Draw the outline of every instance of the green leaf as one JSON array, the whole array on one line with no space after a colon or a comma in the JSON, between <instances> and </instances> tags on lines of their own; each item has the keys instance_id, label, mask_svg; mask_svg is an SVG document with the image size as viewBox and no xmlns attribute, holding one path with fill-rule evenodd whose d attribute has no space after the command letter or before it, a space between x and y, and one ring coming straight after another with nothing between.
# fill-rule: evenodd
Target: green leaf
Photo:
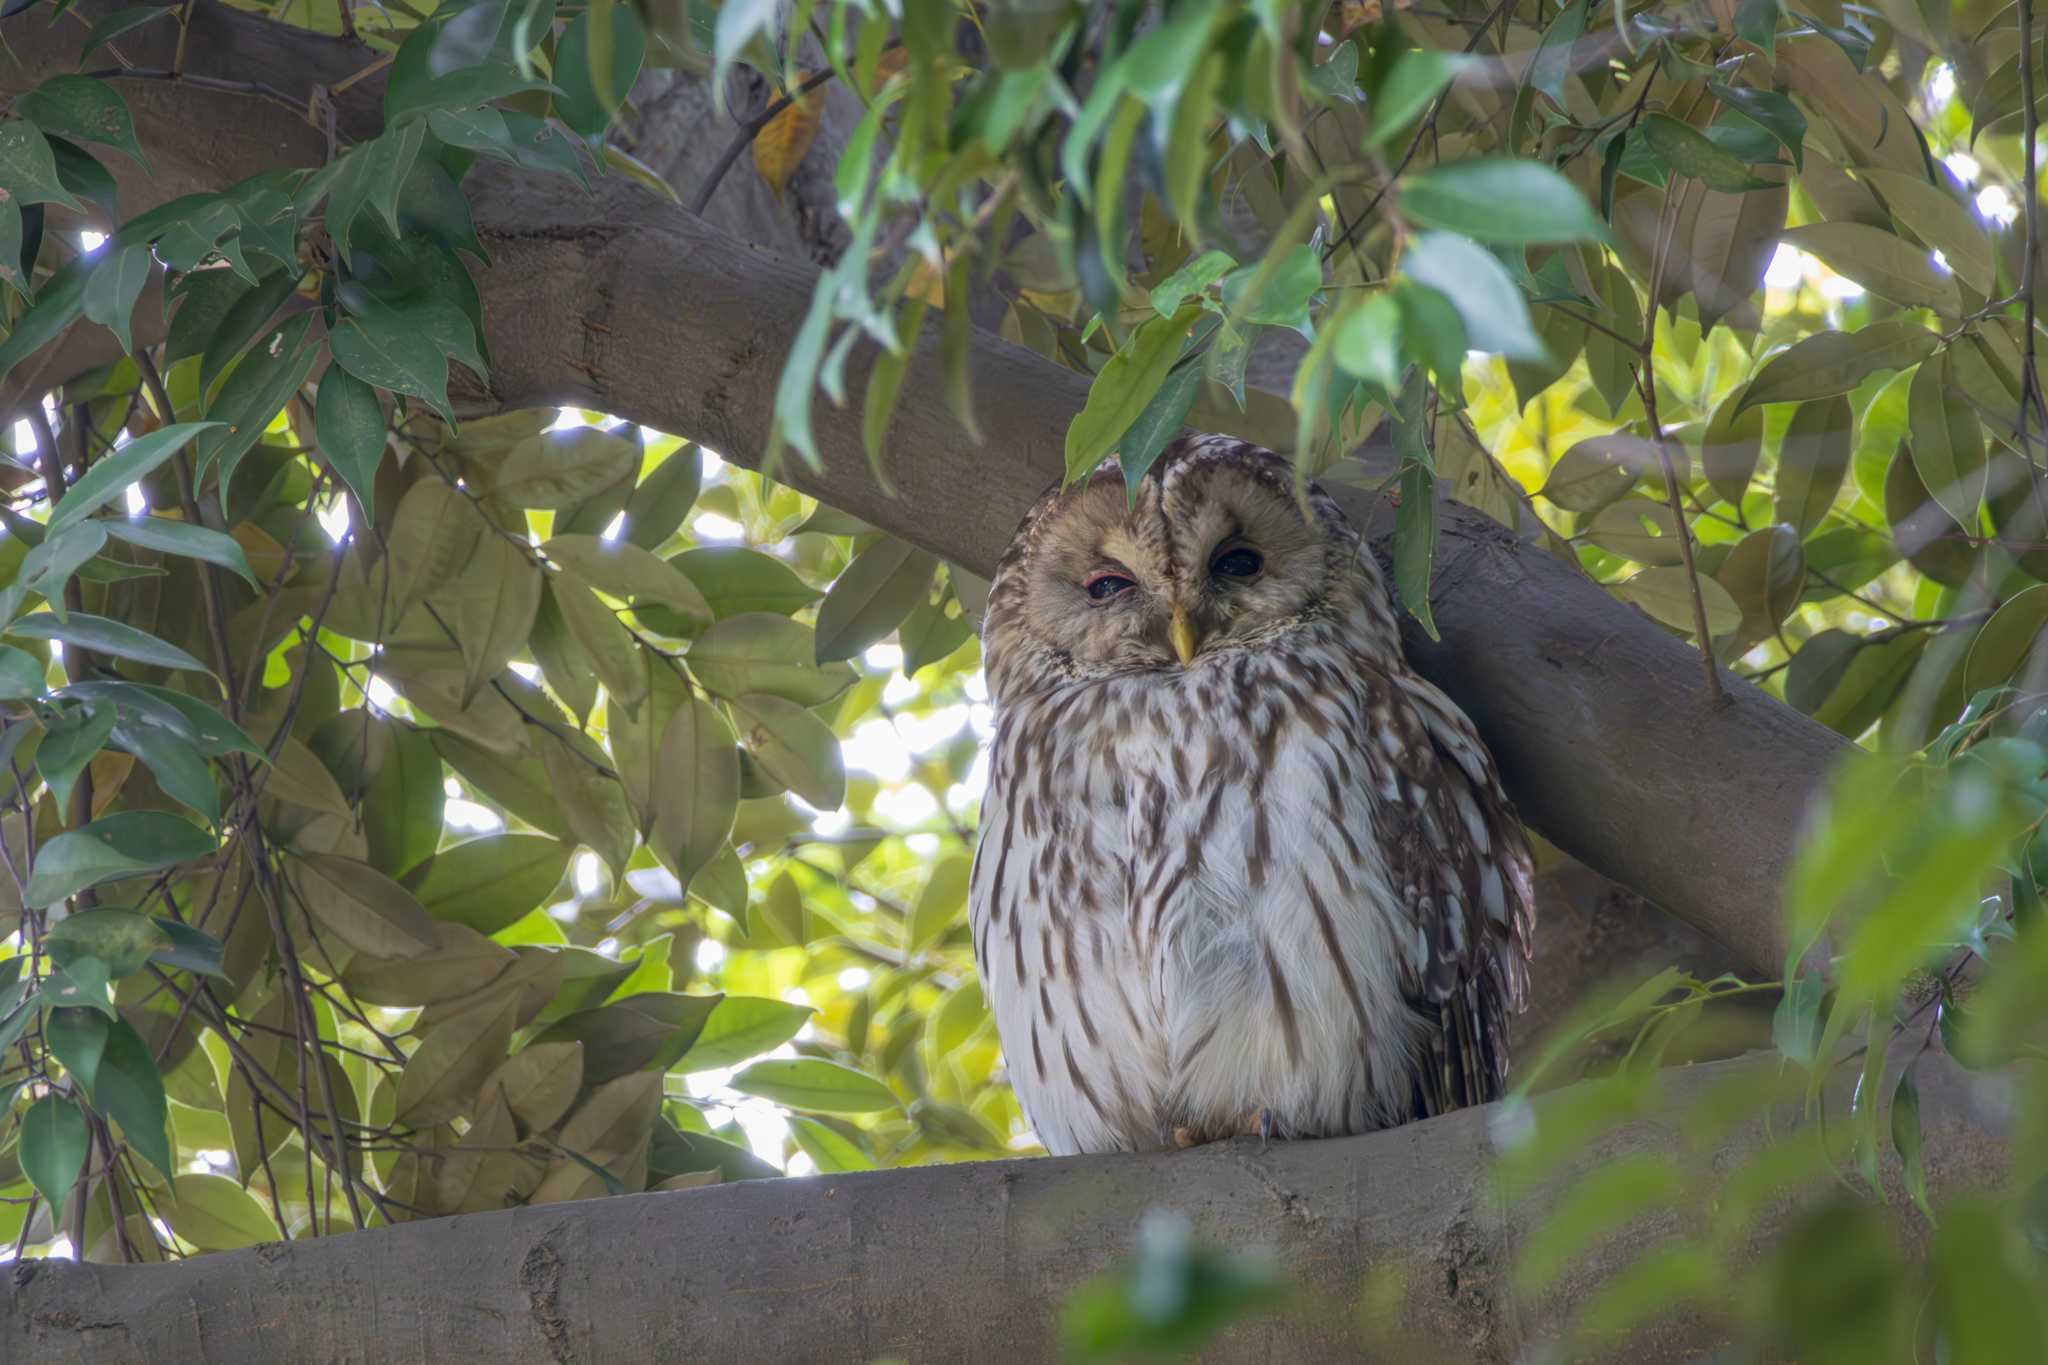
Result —
<instances>
[{"instance_id":1,"label":"green leaf","mask_svg":"<svg viewBox=\"0 0 2048 1365\"><path fill-rule=\"evenodd\" d=\"M1939 250L1959 278L1972 289L1988 295L1995 290L1997 277L1992 241L1984 223L1969 205L1946 189L1917 174L1867 168L1859 171L1858 180L1879 192L1897 220L1912 231L1928 247Z\"/></svg>"},{"instance_id":2,"label":"green leaf","mask_svg":"<svg viewBox=\"0 0 2048 1365\"><path fill-rule=\"evenodd\" d=\"M41 286L35 305L17 319L4 341L0 341L0 378L4 378L15 366L56 338L81 315L89 257L71 261ZM5 182L4 172L0 172L0 184Z\"/></svg>"},{"instance_id":3,"label":"green leaf","mask_svg":"<svg viewBox=\"0 0 2048 1365\"><path fill-rule=\"evenodd\" d=\"M354 494L364 517L374 518L373 482L386 447L386 418L371 386L339 364L331 365L321 380L315 404L315 431L322 457Z\"/></svg>"},{"instance_id":4,"label":"green leaf","mask_svg":"<svg viewBox=\"0 0 2048 1365\"><path fill-rule=\"evenodd\" d=\"M612 117L637 77L646 49L645 31L632 4L607 4L603 12L609 16L609 44L594 44L593 21L598 11L594 5L570 23L557 44L553 69L561 92L554 101L554 113L574 131L589 139L601 138Z\"/></svg>"},{"instance_id":5,"label":"green leaf","mask_svg":"<svg viewBox=\"0 0 2048 1365\"><path fill-rule=\"evenodd\" d=\"M770 613L787 616L816 600L823 594L796 574L783 560L759 551L739 546L699 546L676 555L669 562L697 586L717 619L752 613Z\"/></svg>"},{"instance_id":6,"label":"green leaf","mask_svg":"<svg viewBox=\"0 0 2048 1365\"><path fill-rule=\"evenodd\" d=\"M13 112L36 123L45 133L113 146L140 164L147 167L126 102L110 83L81 74L52 77L18 99Z\"/></svg>"},{"instance_id":7,"label":"green leaf","mask_svg":"<svg viewBox=\"0 0 2048 1365\"><path fill-rule=\"evenodd\" d=\"M68 808L73 785L93 756L99 752L112 732L116 719L115 707L85 707L51 716L44 721L44 737L36 752L36 765L60 808Z\"/></svg>"},{"instance_id":8,"label":"green leaf","mask_svg":"<svg viewBox=\"0 0 2048 1365\"><path fill-rule=\"evenodd\" d=\"M1511 359L1541 360L1547 354L1531 323L1527 303L1509 275L1493 256L1463 237L1443 232L1418 234L1402 258L1402 271L1409 280L1437 291L1452 303L1463 325L1466 338L1472 348L1501 354Z\"/></svg>"},{"instance_id":9,"label":"green leaf","mask_svg":"<svg viewBox=\"0 0 2048 1365\"><path fill-rule=\"evenodd\" d=\"M154 952L150 960L168 968L190 971L196 974L221 978L226 977L223 969L224 945L211 935L175 920L159 917L155 921L168 944Z\"/></svg>"},{"instance_id":10,"label":"green leaf","mask_svg":"<svg viewBox=\"0 0 2048 1365\"><path fill-rule=\"evenodd\" d=\"M1763 435L1763 413L1746 403L1746 389L1739 388L1724 398L1714 413L1702 438L1701 457L1702 471L1714 490L1733 506L1739 507L1760 459Z\"/></svg>"},{"instance_id":11,"label":"green leaf","mask_svg":"<svg viewBox=\"0 0 2048 1365\"><path fill-rule=\"evenodd\" d=\"M208 528L166 518L143 516L132 518L107 518L98 523L110 537L155 551L194 559L213 564L232 572L260 591L262 587L253 574L241 545L231 537Z\"/></svg>"},{"instance_id":12,"label":"green leaf","mask_svg":"<svg viewBox=\"0 0 2048 1365\"><path fill-rule=\"evenodd\" d=\"M573 852L572 846L552 838L524 833L503 833L469 839L439 851L413 871L405 880L420 904L434 919L465 925L483 934L497 933L545 902L561 883Z\"/></svg>"},{"instance_id":13,"label":"green leaf","mask_svg":"<svg viewBox=\"0 0 2048 1365\"><path fill-rule=\"evenodd\" d=\"M606 593L636 607L649 603L666 608L669 621L686 627L679 634L692 637L711 624L713 612L696 585L676 567L631 542L606 540L594 535L556 535L540 547L549 559Z\"/></svg>"},{"instance_id":14,"label":"green leaf","mask_svg":"<svg viewBox=\"0 0 2048 1365\"><path fill-rule=\"evenodd\" d=\"M301 274L296 268L274 270L248 286L234 298L203 341L198 387L203 403L215 392L217 379L271 323L279 308L293 295Z\"/></svg>"},{"instance_id":15,"label":"green leaf","mask_svg":"<svg viewBox=\"0 0 2048 1365\"><path fill-rule=\"evenodd\" d=\"M132 719L171 731L211 758L239 752L260 758L265 754L244 731L208 704L167 688L127 682L84 682L72 684L56 695L63 699L106 700L121 708L124 726Z\"/></svg>"},{"instance_id":16,"label":"green leaf","mask_svg":"<svg viewBox=\"0 0 2048 1365\"><path fill-rule=\"evenodd\" d=\"M53 639L70 646L159 667L209 673L205 666L181 649L123 623L74 611L62 623L51 613L37 613L18 618L5 627L4 633L18 638Z\"/></svg>"},{"instance_id":17,"label":"green leaf","mask_svg":"<svg viewBox=\"0 0 2048 1365\"><path fill-rule=\"evenodd\" d=\"M905 923L905 947L912 952L920 951L938 939L960 919L966 906L971 862L965 854L955 854L943 858L933 866Z\"/></svg>"},{"instance_id":18,"label":"green leaf","mask_svg":"<svg viewBox=\"0 0 2048 1365\"><path fill-rule=\"evenodd\" d=\"M0 700L13 700L39 696L47 690L44 664L32 655L10 646L0 645Z\"/></svg>"},{"instance_id":19,"label":"green leaf","mask_svg":"<svg viewBox=\"0 0 2048 1365\"><path fill-rule=\"evenodd\" d=\"M146 765L165 794L193 809L211 824L217 824L220 816L218 787L213 774L199 748L175 732L143 723L117 724L111 736L115 746L130 753Z\"/></svg>"},{"instance_id":20,"label":"green leaf","mask_svg":"<svg viewBox=\"0 0 2048 1365\"><path fill-rule=\"evenodd\" d=\"M495 1009L479 1007L449 1017L430 1029L401 1072L397 1090L395 1116L399 1121L417 1126L438 1123L470 1109L483 1082L502 1064L515 1026L519 1001L507 999Z\"/></svg>"},{"instance_id":21,"label":"green leaf","mask_svg":"<svg viewBox=\"0 0 2048 1365\"><path fill-rule=\"evenodd\" d=\"M1442 393L1458 395L1466 344L1465 327L1453 302L1439 291L1411 281L1397 280L1392 291L1401 314L1404 348L1416 363L1433 375Z\"/></svg>"},{"instance_id":22,"label":"green leaf","mask_svg":"<svg viewBox=\"0 0 2048 1365\"><path fill-rule=\"evenodd\" d=\"M1401 352L1401 318L1399 305L1389 292L1380 292L1369 297L1355 307L1345 310L1336 321L1331 353L1339 368L1354 377L1372 382L1391 394L1400 388Z\"/></svg>"},{"instance_id":23,"label":"green leaf","mask_svg":"<svg viewBox=\"0 0 2048 1365\"><path fill-rule=\"evenodd\" d=\"M819 706L844 692L859 676L844 663L819 664L814 630L782 616L763 613L746 613L718 621L694 641L686 658L690 672L706 689L721 697L735 697L752 692L767 692L807 706Z\"/></svg>"},{"instance_id":24,"label":"green leaf","mask_svg":"<svg viewBox=\"0 0 2048 1365\"><path fill-rule=\"evenodd\" d=\"M1370 142L1384 148L1408 128L1472 61L1468 56L1432 49L1409 50L1400 55L1378 89L1372 92L1368 106L1371 122Z\"/></svg>"},{"instance_id":25,"label":"green leaf","mask_svg":"<svg viewBox=\"0 0 2048 1365\"><path fill-rule=\"evenodd\" d=\"M85 1164L90 1145L90 1134L85 1115L73 1099L49 1093L28 1110L22 1119L19 1152L20 1166L50 1206L53 1222L61 1222L68 1198Z\"/></svg>"},{"instance_id":26,"label":"green leaf","mask_svg":"<svg viewBox=\"0 0 2048 1365\"><path fill-rule=\"evenodd\" d=\"M1985 438L1975 410L1959 389L1951 363L1951 353L1945 351L1923 363L1910 384L1908 416L1913 466L1929 495L1963 530L1976 531L1988 472Z\"/></svg>"},{"instance_id":27,"label":"green leaf","mask_svg":"<svg viewBox=\"0 0 2048 1365\"><path fill-rule=\"evenodd\" d=\"M1773 91L1715 83L1707 87L1713 95L1740 115L1767 133L1790 154L1795 168L1803 170L1803 143L1808 124L1805 116L1786 95Z\"/></svg>"},{"instance_id":28,"label":"green leaf","mask_svg":"<svg viewBox=\"0 0 2048 1365\"><path fill-rule=\"evenodd\" d=\"M904 677L912 677L925 666L939 662L951 655L973 635L973 628L953 591L947 591L915 608L896 631L903 655L901 668Z\"/></svg>"},{"instance_id":29,"label":"green leaf","mask_svg":"<svg viewBox=\"0 0 2048 1365\"><path fill-rule=\"evenodd\" d=\"M366 384L422 399L451 423L454 419L447 398L447 358L430 338L381 319L371 325L349 316L329 332L329 344L335 363Z\"/></svg>"},{"instance_id":30,"label":"green leaf","mask_svg":"<svg viewBox=\"0 0 2048 1365\"><path fill-rule=\"evenodd\" d=\"M1900 1076L1893 1096L1890 1113L1890 1127L1893 1146L1901 1161L1903 1179L1909 1194L1924 1215L1932 1222L1934 1215L1928 1201L1919 1097L1908 1067Z\"/></svg>"},{"instance_id":31,"label":"green leaf","mask_svg":"<svg viewBox=\"0 0 2048 1365\"><path fill-rule=\"evenodd\" d=\"M522 508L570 510L588 498L635 476L642 458L638 443L627 436L586 425L565 430L545 432L517 443L491 478L489 491Z\"/></svg>"},{"instance_id":32,"label":"green leaf","mask_svg":"<svg viewBox=\"0 0 2048 1365\"><path fill-rule=\"evenodd\" d=\"M129 486L141 481L201 432L224 425L219 421L204 421L168 425L133 439L95 463L72 484L49 517L46 530L53 534L83 519L98 508L123 495Z\"/></svg>"},{"instance_id":33,"label":"green leaf","mask_svg":"<svg viewBox=\"0 0 2048 1365\"><path fill-rule=\"evenodd\" d=\"M1908 319L1892 319L1871 324L1853 332L1825 331L1806 337L1770 357L1740 394L1738 410L1767 403L1816 399L1853 392L1868 376L1882 371L1905 370L1926 359L1940 345L1940 335Z\"/></svg>"},{"instance_id":34,"label":"green leaf","mask_svg":"<svg viewBox=\"0 0 2048 1365\"><path fill-rule=\"evenodd\" d=\"M785 699L767 694L750 694L733 700L733 712L743 728L740 737L753 757L770 776L816 810L835 811L846 801L846 775L837 735L810 710Z\"/></svg>"},{"instance_id":35,"label":"green leaf","mask_svg":"<svg viewBox=\"0 0 2048 1365\"><path fill-rule=\"evenodd\" d=\"M770 998L727 995L716 1005L689 1048L670 1069L681 1074L723 1069L789 1042L816 1012L813 1008Z\"/></svg>"},{"instance_id":36,"label":"green leaf","mask_svg":"<svg viewBox=\"0 0 2048 1365\"><path fill-rule=\"evenodd\" d=\"M302 853L290 865L292 887L309 917L352 949L380 958L406 958L437 948L441 942L433 922L411 892L366 863L334 854Z\"/></svg>"},{"instance_id":37,"label":"green leaf","mask_svg":"<svg viewBox=\"0 0 2048 1365\"><path fill-rule=\"evenodd\" d=\"M624 508L625 525L624 536L628 542L648 551L657 551L679 529L700 492L702 475L701 448L692 442L675 450L634 488Z\"/></svg>"},{"instance_id":38,"label":"green leaf","mask_svg":"<svg viewBox=\"0 0 2048 1365\"><path fill-rule=\"evenodd\" d=\"M1846 397L1839 396L1800 404L1781 444L1775 508L1777 519L1792 524L1803 536L1821 523L1843 483L1852 453L1852 410Z\"/></svg>"},{"instance_id":39,"label":"green leaf","mask_svg":"<svg viewBox=\"0 0 2048 1365\"><path fill-rule=\"evenodd\" d=\"M1763 185L1740 158L1723 148L1689 125L1663 114L1651 114L1642 120L1642 132L1647 145L1677 174L1697 179L1710 190L1737 194Z\"/></svg>"},{"instance_id":40,"label":"green leaf","mask_svg":"<svg viewBox=\"0 0 2048 1365\"><path fill-rule=\"evenodd\" d=\"M867 1113L899 1108L899 1100L885 1084L851 1068L816 1058L771 1059L755 1063L733 1077L731 1087L743 1093L759 1096L794 1109L833 1113Z\"/></svg>"},{"instance_id":41,"label":"green leaf","mask_svg":"<svg viewBox=\"0 0 2048 1365\"><path fill-rule=\"evenodd\" d=\"M1211 249L1183 265L1150 291L1149 302L1161 318L1171 318L1188 298L1202 294L1219 280L1237 268L1238 262L1226 252Z\"/></svg>"},{"instance_id":42,"label":"green leaf","mask_svg":"<svg viewBox=\"0 0 2048 1365\"><path fill-rule=\"evenodd\" d=\"M1585 439L1571 446L1552 468L1538 495L1563 509L1583 514L1596 512L1629 493L1643 473L1656 467L1655 454L1647 440L1624 433Z\"/></svg>"},{"instance_id":43,"label":"green leaf","mask_svg":"<svg viewBox=\"0 0 2048 1365\"><path fill-rule=\"evenodd\" d=\"M134 349L130 323L137 301L154 265L154 258L148 245L139 243L125 246L111 246L93 258L95 263L85 282L82 304L85 318L110 328L124 352Z\"/></svg>"},{"instance_id":44,"label":"green leaf","mask_svg":"<svg viewBox=\"0 0 2048 1365\"><path fill-rule=\"evenodd\" d=\"M1420 224L1460 233L1477 240L1516 245L1604 240L1607 232L1574 184L1553 169L1534 161L1497 157L1447 162L1407 178L1401 186L1399 204L1404 215Z\"/></svg>"},{"instance_id":45,"label":"green leaf","mask_svg":"<svg viewBox=\"0 0 2048 1365\"><path fill-rule=\"evenodd\" d=\"M888 635L927 595L937 561L930 553L890 536L859 553L835 582L818 611L816 634L816 660L821 666L851 658Z\"/></svg>"},{"instance_id":46,"label":"green leaf","mask_svg":"<svg viewBox=\"0 0 2048 1365\"><path fill-rule=\"evenodd\" d=\"M1821 222L1787 230L1780 235L1781 241L1818 257L1832 269L1888 300L1909 307L1927 307L1950 318L1961 312L1956 279L1935 267L1927 250L1913 246L1884 229L1853 222Z\"/></svg>"},{"instance_id":47,"label":"green leaf","mask_svg":"<svg viewBox=\"0 0 2048 1365\"><path fill-rule=\"evenodd\" d=\"M1189 414L1200 392L1203 379L1203 367L1192 363L1184 363L1172 370L1158 391L1117 443L1117 455L1126 486L1128 502L1134 507L1138 487L1157 458L1186 425Z\"/></svg>"},{"instance_id":48,"label":"green leaf","mask_svg":"<svg viewBox=\"0 0 2048 1365\"><path fill-rule=\"evenodd\" d=\"M1780 0L1739 0L1734 20L1735 35L1759 49L1767 59L1774 55L1775 34L1780 15Z\"/></svg>"},{"instance_id":49,"label":"green leaf","mask_svg":"<svg viewBox=\"0 0 2048 1365\"><path fill-rule=\"evenodd\" d=\"M1233 325L1282 325L1309 335L1309 305L1314 293L1323 286L1323 261L1320 253L1303 244L1297 244L1266 260L1242 267L1223 281L1223 305Z\"/></svg>"},{"instance_id":50,"label":"green leaf","mask_svg":"<svg viewBox=\"0 0 2048 1365\"><path fill-rule=\"evenodd\" d=\"M237 466L307 379L318 348L304 345L315 317L311 312L298 314L259 338L224 382L206 412L226 426L204 434L194 446L201 473L218 464L217 483L225 492Z\"/></svg>"},{"instance_id":51,"label":"green leaf","mask_svg":"<svg viewBox=\"0 0 2048 1365\"><path fill-rule=\"evenodd\" d=\"M259 1200L231 1178L200 1173L180 1175L174 1196L159 1196L158 1208L165 1221L181 1240L204 1252L233 1250L279 1240L279 1229Z\"/></svg>"},{"instance_id":52,"label":"green leaf","mask_svg":"<svg viewBox=\"0 0 2048 1365\"><path fill-rule=\"evenodd\" d=\"M739 772L735 736L714 705L694 696L673 712L663 733L653 771L653 820L647 843L684 885L720 851L732 830L739 800ZM734 621L781 618L741 618Z\"/></svg>"},{"instance_id":53,"label":"green leaf","mask_svg":"<svg viewBox=\"0 0 2048 1365\"><path fill-rule=\"evenodd\" d=\"M85 207L62 186L49 142L36 126L21 118L0 119L0 185L4 185L19 208L40 203L55 203L79 213Z\"/></svg>"},{"instance_id":54,"label":"green leaf","mask_svg":"<svg viewBox=\"0 0 2048 1365\"><path fill-rule=\"evenodd\" d=\"M88 1093L98 1072L112 1026L106 1014L94 1009L71 1006L51 1009L44 1019L44 1039L49 1049L62 1064L74 1083Z\"/></svg>"},{"instance_id":55,"label":"green leaf","mask_svg":"<svg viewBox=\"0 0 2048 1365\"><path fill-rule=\"evenodd\" d=\"M820 1175L877 1169L876 1163L854 1142L836 1130L817 1120L791 1114L787 1119L791 1136L806 1155L810 1156Z\"/></svg>"},{"instance_id":56,"label":"green leaf","mask_svg":"<svg viewBox=\"0 0 2048 1365\"><path fill-rule=\"evenodd\" d=\"M88 522L67 527L57 533L48 535L24 557L15 586L20 591L11 591L9 611L22 592L32 592L43 596L59 620L68 620L69 614L64 602L66 582L104 548L107 537L100 525Z\"/></svg>"},{"instance_id":57,"label":"green leaf","mask_svg":"<svg viewBox=\"0 0 2048 1365\"><path fill-rule=\"evenodd\" d=\"M134 29L173 12L171 7L156 5L145 5L117 11L104 16L92 23L78 57L81 66L102 45Z\"/></svg>"},{"instance_id":58,"label":"green leaf","mask_svg":"<svg viewBox=\"0 0 2048 1365\"><path fill-rule=\"evenodd\" d=\"M535 1036L533 1042L542 1045L573 1041L582 1043L585 1085L598 1085L643 1070L666 1071L685 1055L723 998L718 995L695 996L671 993L646 993L626 997L601 1007L572 1014Z\"/></svg>"},{"instance_id":59,"label":"green leaf","mask_svg":"<svg viewBox=\"0 0 2048 1365\"><path fill-rule=\"evenodd\" d=\"M119 1125L125 1140L168 1177L176 1174L168 1132L168 1106L162 1076L148 1045L125 1020L112 1021L105 1049L97 1074L87 1089L93 1108Z\"/></svg>"},{"instance_id":60,"label":"green leaf","mask_svg":"<svg viewBox=\"0 0 2048 1365\"><path fill-rule=\"evenodd\" d=\"M39 909L102 882L144 874L213 853L218 845L210 835L177 816L155 811L127 811L104 816L81 829L57 834L41 848L23 901Z\"/></svg>"},{"instance_id":61,"label":"green leaf","mask_svg":"<svg viewBox=\"0 0 2048 1365\"><path fill-rule=\"evenodd\" d=\"M1065 482L1070 484L1091 472L1110 452L1152 400L1181 354L1188 332L1202 311L1199 305L1185 305L1171 317L1156 317L1139 328L1107 363L1091 385L1086 405L1068 426L1065 443Z\"/></svg>"}]
</instances>

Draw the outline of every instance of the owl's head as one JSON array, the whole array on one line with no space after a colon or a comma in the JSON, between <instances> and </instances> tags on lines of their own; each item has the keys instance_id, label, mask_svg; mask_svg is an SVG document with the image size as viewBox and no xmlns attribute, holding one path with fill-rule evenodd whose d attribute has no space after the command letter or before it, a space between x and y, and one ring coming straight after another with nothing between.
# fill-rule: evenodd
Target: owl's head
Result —
<instances>
[{"instance_id":1,"label":"owl's head","mask_svg":"<svg viewBox=\"0 0 2048 1365\"><path fill-rule=\"evenodd\" d=\"M1377 570L1359 552L1358 538L1331 500L1312 485L1301 498L1287 460L1236 438L1195 435L1170 445L1147 473L1132 504L1114 463L1066 490L1049 492L1026 515L992 582L984 625L984 654L993 695L1000 703L1056 686L1121 674L1201 668L1237 650L1269 644L1291 628L1356 606L1377 581Z\"/></svg>"}]
</instances>

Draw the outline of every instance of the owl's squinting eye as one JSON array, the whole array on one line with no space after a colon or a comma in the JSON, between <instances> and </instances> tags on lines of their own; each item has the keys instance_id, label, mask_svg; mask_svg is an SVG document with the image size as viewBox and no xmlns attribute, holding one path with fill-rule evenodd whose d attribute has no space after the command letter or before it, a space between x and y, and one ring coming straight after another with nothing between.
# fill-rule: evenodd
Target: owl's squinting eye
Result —
<instances>
[{"instance_id":1,"label":"owl's squinting eye","mask_svg":"<svg viewBox=\"0 0 2048 1365\"><path fill-rule=\"evenodd\" d=\"M1090 576L1083 586L1091 599L1100 602L1116 597L1137 586L1131 578L1110 571L1104 571Z\"/></svg>"},{"instance_id":2,"label":"owl's squinting eye","mask_svg":"<svg viewBox=\"0 0 2048 1365\"><path fill-rule=\"evenodd\" d=\"M1226 550L1215 558L1211 565L1212 574L1234 578L1248 578L1257 574L1263 566L1263 560L1257 551L1245 546L1238 546Z\"/></svg>"}]
</instances>

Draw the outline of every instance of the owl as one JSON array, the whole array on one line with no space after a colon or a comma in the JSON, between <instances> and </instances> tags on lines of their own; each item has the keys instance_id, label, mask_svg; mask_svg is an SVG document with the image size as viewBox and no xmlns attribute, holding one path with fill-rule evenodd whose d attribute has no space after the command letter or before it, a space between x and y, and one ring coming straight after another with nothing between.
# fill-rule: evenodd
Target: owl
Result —
<instances>
[{"instance_id":1,"label":"owl","mask_svg":"<svg viewBox=\"0 0 2048 1365\"><path fill-rule=\"evenodd\" d=\"M1507 1068L1507 1015L1523 1007L1533 915L1529 847L1485 748L1460 708L1408 668L1379 569L1335 504L1313 483L1300 494L1287 461L1233 437L1188 436L1166 449L1129 498L1115 465L1041 499L1025 517L992 582L983 624L985 669L997 716L971 882L970 918L977 961L1015 1091L1039 1139L1052 1154L1163 1149L1242 1135L1307 1138L1361 1133L1497 1097Z\"/></svg>"}]
</instances>

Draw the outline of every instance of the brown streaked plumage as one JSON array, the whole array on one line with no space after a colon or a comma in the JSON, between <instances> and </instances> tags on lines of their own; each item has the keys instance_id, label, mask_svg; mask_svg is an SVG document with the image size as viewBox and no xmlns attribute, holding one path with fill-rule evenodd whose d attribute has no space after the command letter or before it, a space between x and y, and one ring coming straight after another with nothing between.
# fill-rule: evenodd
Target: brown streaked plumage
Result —
<instances>
[{"instance_id":1,"label":"brown streaked plumage","mask_svg":"<svg viewBox=\"0 0 2048 1365\"><path fill-rule=\"evenodd\" d=\"M1313 485L1298 499L1287 462L1234 438L1192 437L1168 447L1129 503L1114 465L1028 512L992 583L983 630L986 668L999 715L970 898L976 956L1024 1110L1052 1152L1146 1149L1257 1130L1299 1138L1361 1132L1495 1097L1507 1072L1506 1019L1525 996L1532 911L1527 843L1483 745L1459 709L1407 667L1380 573L1335 505Z\"/></svg>"}]
</instances>

